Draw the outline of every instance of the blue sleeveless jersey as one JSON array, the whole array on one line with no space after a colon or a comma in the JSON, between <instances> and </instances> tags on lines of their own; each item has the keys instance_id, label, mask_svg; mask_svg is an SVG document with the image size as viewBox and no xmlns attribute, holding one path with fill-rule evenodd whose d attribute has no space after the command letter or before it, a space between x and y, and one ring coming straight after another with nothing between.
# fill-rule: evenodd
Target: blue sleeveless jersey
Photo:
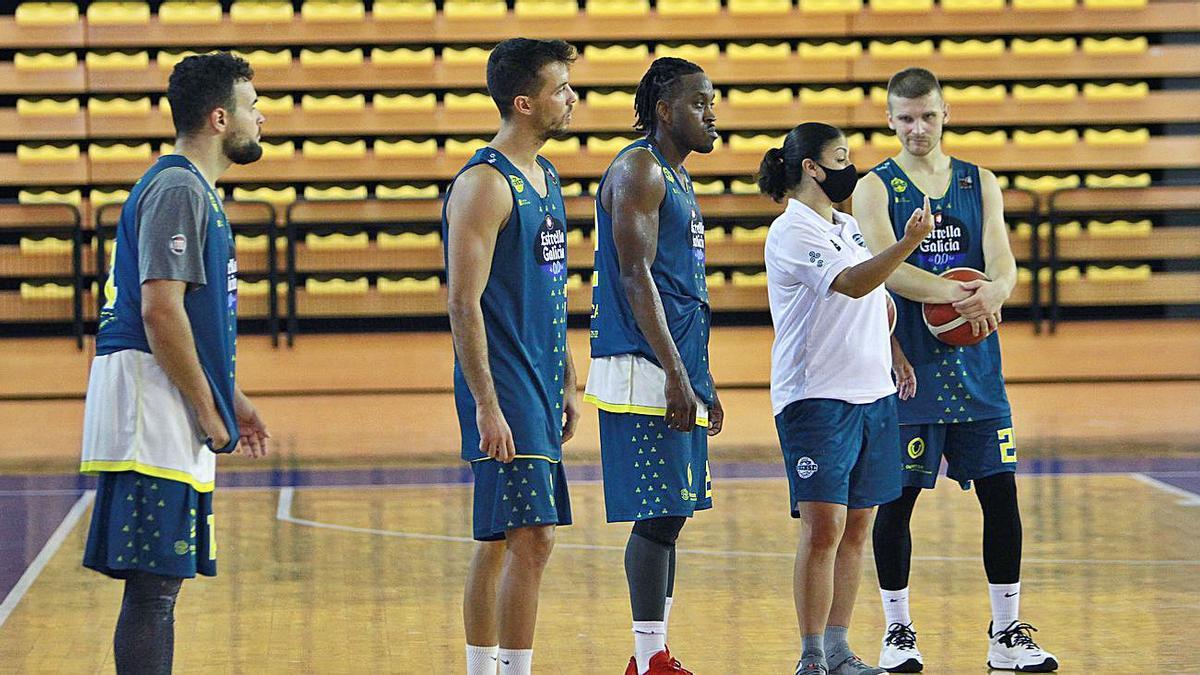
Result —
<instances>
[{"instance_id":1,"label":"blue sleeveless jersey","mask_svg":"<svg viewBox=\"0 0 1200 675\"><path fill-rule=\"evenodd\" d=\"M711 312L706 282L704 224L688 173L678 176L656 147L646 139L641 139L624 148L617 157L637 148L648 148L661 166L667 189L658 212L659 225L656 254L651 266L651 275L662 301L667 325L697 396L709 406L713 403L713 385L709 369L708 352ZM634 353L662 367L637 323L622 284L616 246L612 230L612 218L597 195L595 207L595 229L596 245L591 326L591 353L594 358ZM596 194L600 195L608 176L607 170Z\"/></svg>"},{"instance_id":2,"label":"blue sleeveless jersey","mask_svg":"<svg viewBox=\"0 0 1200 675\"><path fill-rule=\"evenodd\" d=\"M536 158L546 176L547 196L541 197L527 178L500 152L487 146L478 151L457 175L476 165L487 164L506 177L512 196L512 215L498 234L487 283L480 298L488 346L489 365L502 411L512 432L518 457L543 457L555 462L561 459L561 430L563 410L567 323L565 207L557 174L551 163L541 157ZM462 458L470 462L488 458L479 449L480 436L476 421L476 405L456 353L454 373L455 400L462 434ZM447 214L443 205L442 230L447 263L447 279L455 273L449 266Z\"/></svg>"},{"instance_id":3,"label":"blue sleeveless jersey","mask_svg":"<svg viewBox=\"0 0 1200 675\"><path fill-rule=\"evenodd\" d=\"M230 443L216 452L232 452L239 438L238 425L233 411L236 354L237 272L233 235L219 197L193 164L181 155L169 154L161 157L135 184L121 211L105 292L106 302L100 313L95 355L101 356L129 349L151 353L142 318L137 215L142 194L157 174L167 168L178 167L192 171L206 188L209 205L204 250L205 285L188 291L184 297L184 306L193 335L200 364L212 391L216 405L230 434Z\"/></svg>"},{"instance_id":4,"label":"blue sleeveless jersey","mask_svg":"<svg viewBox=\"0 0 1200 675\"><path fill-rule=\"evenodd\" d=\"M957 423L1007 416L1010 412L1001 366L1001 353L998 334L994 333L976 346L956 347L941 342L930 333L923 321L921 304L893 294L898 310L895 334L916 372L918 390L915 398L899 402L900 424ZM935 218L934 231L905 262L935 274L940 274L954 267L968 267L984 272L982 199L978 166L952 158L950 185L942 197L930 200ZM872 169L888 189L890 218L897 238L903 237L905 226L914 209L920 207L925 196L917 186L891 158Z\"/></svg>"}]
</instances>

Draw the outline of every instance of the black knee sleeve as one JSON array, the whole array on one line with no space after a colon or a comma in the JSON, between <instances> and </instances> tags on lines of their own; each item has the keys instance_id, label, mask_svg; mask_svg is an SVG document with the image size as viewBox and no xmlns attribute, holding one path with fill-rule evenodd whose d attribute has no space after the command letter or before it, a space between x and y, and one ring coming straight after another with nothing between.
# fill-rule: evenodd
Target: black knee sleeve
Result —
<instances>
[{"instance_id":1,"label":"black knee sleeve","mask_svg":"<svg viewBox=\"0 0 1200 675\"><path fill-rule=\"evenodd\" d=\"M983 532L983 558L988 581L993 584L1010 584L1019 582L1022 550L1022 528L1014 473L1004 472L974 481L974 487L983 512L984 525Z\"/></svg>"},{"instance_id":2,"label":"black knee sleeve","mask_svg":"<svg viewBox=\"0 0 1200 675\"><path fill-rule=\"evenodd\" d=\"M905 487L899 498L878 508L872 533L873 553L880 587L886 590L896 591L907 587L909 579L912 547L910 529L910 519L921 488L913 487Z\"/></svg>"},{"instance_id":3,"label":"black knee sleeve","mask_svg":"<svg viewBox=\"0 0 1200 675\"><path fill-rule=\"evenodd\" d=\"M663 617L665 598L672 590L673 584L672 562L676 539L686 520L684 517L662 517L635 522L625 552L625 568L630 597L632 614L635 621L661 621Z\"/></svg>"},{"instance_id":4,"label":"black knee sleeve","mask_svg":"<svg viewBox=\"0 0 1200 675\"><path fill-rule=\"evenodd\" d=\"M682 516L664 516L635 522L632 529L633 534L663 546L670 548L674 547L680 532L686 522L686 518Z\"/></svg>"}]
</instances>

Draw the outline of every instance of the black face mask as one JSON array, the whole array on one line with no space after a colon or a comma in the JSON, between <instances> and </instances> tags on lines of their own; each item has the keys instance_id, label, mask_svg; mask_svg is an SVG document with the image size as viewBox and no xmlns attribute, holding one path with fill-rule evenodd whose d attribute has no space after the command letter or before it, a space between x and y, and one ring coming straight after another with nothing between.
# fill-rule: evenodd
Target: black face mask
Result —
<instances>
[{"instance_id":1,"label":"black face mask","mask_svg":"<svg viewBox=\"0 0 1200 675\"><path fill-rule=\"evenodd\" d=\"M851 196L857 183L857 173L856 168L852 163L841 169L832 169L819 164L826 174L825 181L818 181L818 184L829 199L836 204L844 201Z\"/></svg>"}]
</instances>

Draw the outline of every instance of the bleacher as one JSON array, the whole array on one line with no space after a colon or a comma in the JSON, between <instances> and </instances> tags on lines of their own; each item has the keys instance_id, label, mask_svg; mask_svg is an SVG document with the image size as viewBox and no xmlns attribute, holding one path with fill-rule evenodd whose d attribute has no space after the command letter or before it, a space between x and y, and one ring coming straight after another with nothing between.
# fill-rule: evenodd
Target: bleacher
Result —
<instances>
[{"instance_id":1,"label":"bleacher","mask_svg":"<svg viewBox=\"0 0 1200 675\"><path fill-rule=\"evenodd\" d=\"M549 143L543 152L561 171L568 200L572 313L590 308L592 189L615 152L632 138L632 90L653 57L673 54L700 62L718 89L720 142L713 154L688 158L706 218L712 302L716 311L762 312L767 308L761 243L778 207L757 194L752 178L764 151L800 120L824 120L847 130L856 164L864 170L899 148L885 124L883 87L892 72L910 65L928 66L942 78L952 108L946 150L995 170L1001 179L1022 279L1011 303L1054 318L1070 307L1174 307L1200 304L1200 187L1193 187L1200 164L1200 2L1133 0L798 0L561 0L427 0L325 1L162 2L20 3L14 15L0 16L0 197L19 204L0 209L0 325L60 323L67 330L95 317L98 249L132 183L156 154L170 150L172 129L164 92L171 66L188 53L228 47L253 63L264 115L264 160L230 170L222 184L238 229L243 317L285 320L294 334L301 320L431 316L445 313L438 198L462 163L496 128L498 117L485 89L484 66L490 44L505 36L562 37L581 48L571 79L581 96L569 139ZM23 205L56 203L63 230L53 233ZM79 280L70 261L82 246Z\"/></svg>"}]
</instances>

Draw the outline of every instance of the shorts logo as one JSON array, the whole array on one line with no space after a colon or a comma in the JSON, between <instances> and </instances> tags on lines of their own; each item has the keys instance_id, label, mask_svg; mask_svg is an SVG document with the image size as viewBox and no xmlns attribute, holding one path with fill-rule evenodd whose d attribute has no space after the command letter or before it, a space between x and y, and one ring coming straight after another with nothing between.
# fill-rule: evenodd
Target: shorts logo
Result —
<instances>
[{"instance_id":1,"label":"shorts logo","mask_svg":"<svg viewBox=\"0 0 1200 675\"><path fill-rule=\"evenodd\" d=\"M178 555L184 555L189 552L190 547L186 541L182 540L177 540L174 544L173 548L175 553Z\"/></svg>"},{"instance_id":2,"label":"shorts logo","mask_svg":"<svg viewBox=\"0 0 1200 675\"><path fill-rule=\"evenodd\" d=\"M913 459L917 459L924 455L926 447L924 440L919 437L915 437L908 443L907 450L908 456Z\"/></svg>"},{"instance_id":3,"label":"shorts logo","mask_svg":"<svg viewBox=\"0 0 1200 675\"><path fill-rule=\"evenodd\" d=\"M801 479L808 479L818 471L818 464L811 458L807 456L803 456L797 461L796 468L796 472Z\"/></svg>"},{"instance_id":4,"label":"shorts logo","mask_svg":"<svg viewBox=\"0 0 1200 675\"><path fill-rule=\"evenodd\" d=\"M187 246L187 239L183 234L178 234L171 237L169 241L169 250L175 255L180 256L185 253Z\"/></svg>"}]
</instances>

